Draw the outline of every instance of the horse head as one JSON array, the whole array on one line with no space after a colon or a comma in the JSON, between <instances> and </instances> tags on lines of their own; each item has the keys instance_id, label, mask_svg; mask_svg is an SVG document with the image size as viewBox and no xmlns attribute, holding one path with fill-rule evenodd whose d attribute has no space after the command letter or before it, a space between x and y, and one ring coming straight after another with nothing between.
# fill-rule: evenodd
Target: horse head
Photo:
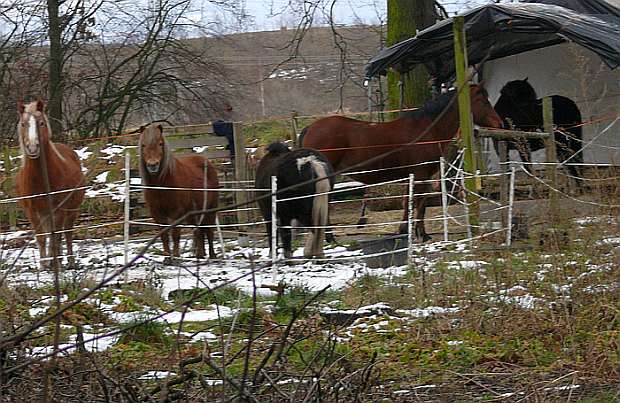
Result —
<instances>
[{"instance_id":1,"label":"horse head","mask_svg":"<svg viewBox=\"0 0 620 403\"><path fill-rule=\"evenodd\" d=\"M156 174L164 170L166 165L166 159L168 155L167 148L163 133L163 128L161 124L151 124L140 128L140 132L139 147L142 163L149 174Z\"/></svg>"},{"instance_id":2,"label":"horse head","mask_svg":"<svg viewBox=\"0 0 620 403\"><path fill-rule=\"evenodd\" d=\"M48 120L44 112L45 105L43 101L39 100L25 105L22 101L18 102L18 109L19 121L17 127L17 132L21 149L24 155L29 158L34 159L38 158L41 152L41 144L46 144L49 140L51 131Z\"/></svg>"},{"instance_id":3,"label":"horse head","mask_svg":"<svg viewBox=\"0 0 620 403\"><path fill-rule=\"evenodd\" d=\"M474 123L486 127L501 128L503 124L502 120L488 100L488 93L482 84L471 84L470 89L471 107Z\"/></svg>"},{"instance_id":4,"label":"horse head","mask_svg":"<svg viewBox=\"0 0 620 403\"><path fill-rule=\"evenodd\" d=\"M515 105L520 105L536 103L537 99L537 95L534 89L528 81L527 77L522 80L515 80L507 82L501 90L500 92L501 96L507 98Z\"/></svg>"}]
</instances>

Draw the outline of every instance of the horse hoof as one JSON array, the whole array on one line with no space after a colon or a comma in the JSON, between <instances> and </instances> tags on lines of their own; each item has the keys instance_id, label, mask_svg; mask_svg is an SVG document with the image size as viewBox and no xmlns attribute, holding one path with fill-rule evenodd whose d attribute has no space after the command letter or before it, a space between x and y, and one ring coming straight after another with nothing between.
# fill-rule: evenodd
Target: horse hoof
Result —
<instances>
[{"instance_id":1,"label":"horse hoof","mask_svg":"<svg viewBox=\"0 0 620 403\"><path fill-rule=\"evenodd\" d=\"M422 243L424 243L431 240L433 238L427 234L423 234L422 237Z\"/></svg>"},{"instance_id":2,"label":"horse hoof","mask_svg":"<svg viewBox=\"0 0 620 403\"><path fill-rule=\"evenodd\" d=\"M408 232L408 225L406 224L400 224L399 229L399 234L407 234Z\"/></svg>"},{"instance_id":3,"label":"horse hoof","mask_svg":"<svg viewBox=\"0 0 620 403\"><path fill-rule=\"evenodd\" d=\"M65 267L69 270L78 270L79 268L79 264L74 261L72 262L68 262L67 266Z\"/></svg>"},{"instance_id":4,"label":"horse hoof","mask_svg":"<svg viewBox=\"0 0 620 403\"><path fill-rule=\"evenodd\" d=\"M165 265L176 265L177 261L176 257L168 256L164 258L163 263Z\"/></svg>"},{"instance_id":5,"label":"horse hoof","mask_svg":"<svg viewBox=\"0 0 620 403\"><path fill-rule=\"evenodd\" d=\"M364 227L367 223L368 221L367 217L360 217L357 223L357 227L360 228Z\"/></svg>"},{"instance_id":6,"label":"horse hoof","mask_svg":"<svg viewBox=\"0 0 620 403\"><path fill-rule=\"evenodd\" d=\"M328 243L336 243L336 239L333 233L326 233L325 236L325 241Z\"/></svg>"}]
</instances>

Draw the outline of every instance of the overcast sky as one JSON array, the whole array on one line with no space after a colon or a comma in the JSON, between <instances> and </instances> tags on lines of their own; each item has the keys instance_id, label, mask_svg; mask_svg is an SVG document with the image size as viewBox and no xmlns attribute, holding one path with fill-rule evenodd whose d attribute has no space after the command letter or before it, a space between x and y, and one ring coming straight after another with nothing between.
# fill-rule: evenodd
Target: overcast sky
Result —
<instances>
[{"instance_id":1,"label":"overcast sky","mask_svg":"<svg viewBox=\"0 0 620 403\"><path fill-rule=\"evenodd\" d=\"M293 27L298 18L288 6L290 0L240 0L245 3L246 13L253 18L253 24L242 29L250 31L273 30L278 29L284 26ZM337 0L334 10L336 23L349 25L358 23L375 24L385 20L387 0ZM450 15L492 1L490 0L451 0L439 1L446 8ZM230 17L217 12L214 13L213 8L207 4L202 10L202 19L212 21L218 18L225 24ZM317 11L315 26L325 21L321 14L330 10ZM323 3L330 4L330 0Z\"/></svg>"}]
</instances>

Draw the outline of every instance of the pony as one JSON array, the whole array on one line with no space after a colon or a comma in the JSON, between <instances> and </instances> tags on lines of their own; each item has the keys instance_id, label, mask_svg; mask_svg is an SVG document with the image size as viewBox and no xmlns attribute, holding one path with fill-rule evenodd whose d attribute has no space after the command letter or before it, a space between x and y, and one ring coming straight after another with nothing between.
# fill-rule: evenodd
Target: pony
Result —
<instances>
[{"instance_id":1,"label":"pony","mask_svg":"<svg viewBox=\"0 0 620 403\"><path fill-rule=\"evenodd\" d=\"M520 80L515 80L507 82L500 92L500 97L495 105L495 109L507 127L513 126L517 129L525 131L532 131L543 130L543 118L542 103L527 78ZM556 153L559 161L563 162L570 158L572 162L579 163L583 162L583 155L581 149L582 129L581 125L582 121L581 113L576 105L571 99L557 95L551 96L553 110L554 136L556 143ZM516 139L507 141L508 150L517 150L522 160L527 163L531 162L531 153L544 148L545 142L541 139ZM567 165L568 172L576 179L577 187L581 187L581 173L579 167L574 165ZM531 165L526 164L526 168L531 174ZM498 142L494 141L495 148L498 149Z\"/></svg>"},{"instance_id":2,"label":"pony","mask_svg":"<svg viewBox=\"0 0 620 403\"><path fill-rule=\"evenodd\" d=\"M190 225L208 225L208 228L197 228L193 230L195 256L200 259L205 257L204 237L206 232L210 258L216 257L213 245L214 226L216 216L215 212L187 215L191 212L215 209L218 205L218 193L219 183L215 167L202 155L190 155L178 157L173 154L165 138L161 124L151 124L140 128L139 146L140 160L139 167L142 180L144 198L149 211L156 224L171 224L182 217L186 217L183 223ZM180 257L179 245L181 230L176 226L171 229L173 248L171 254L168 233L164 231L161 235L164 252L168 257ZM169 188L204 189L205 185L209 189L206 193L202 190L188 190L158 189L158 187Z\"/></svg>"},{"instance_id":3,"label":"pony","mask_svg":"<svg viewBox=\"0 0 620 403\"><path fill-rule=\"evenodd\" d=\"M20 197L31 196L37 194L67 190L72 190L48 195L18 200L34 230L41 258L40 265L43 269L47 266L46 259L61 256L61 241L63 232L65 236L69 267L75 267L75 258L73 254L73 226L79 214L79 208L84 198L85 190L80 188L85 185L85 177L82 172L80 160L74 150L64 144L51 142L52 133L48 118L44 111L45 105L43 101L39 100L25 105L21 100L17 105L19 119L17 131L22 157L21 164L15 180L16 194ZM46 247L47 239L50 232L48 249Z\"/></svg>"},{"instance_id":4,"label":"pony","mask_svg":"<svg viewBox=\"0 0 620 403\"><path fill-rule=\"evenodd\" d=\"M271 232L273 220L279 219L281 226L290 226L293 220L300 221L302 226L311 227L304 251L304 257L323 257L323 239L325 235L325 227L328 223L329 197L326 193L332 190L334 185L333 169L327 158L319 152L309 149L298 149L291 151L284 143L274 142L267 147L267 153L261 159L257 167L255 183L256 188L265 189L271 188L271 177L276 175L278 189L285 189L294 185L303 184L295 188L278 192L277 199L282 199L313 195L315 196L280 202L277 205L277 218L272 217L271 203L270 192L256 192L259 197L258 204L265 221L270 244L271 246ZM285 257L289 259L292 255L290 228L279 228Z\"/></svg>"},{"instance_id":5,"label":"pony","mask_svg":"<svg viewBox=\"0 0 620 403\"><path fill-rule=\"evenodd\" d=\"M302 146L323 152L336 170L345 174L359 168L365 171L348 176L366 184L373 184L404 178L413 173L417 181L426 181L436 174L439 168L439 159L449 148L450 143L459 130L459 122L458 105L455 99L457 92L452 90L426 103L419 109L402 113L400 117L390 122L378 123L357 120L341 116L332 116L320 119L303 129L300 135L299 142ZM488 94L482 84L472 84L470 88L471 106L474 122L479 125L497 128L502 127L502 121L488 100ZM424 242L430 239L425 230L424 219L426 204L424 193L430 193L431 183L416 183L415 192L422 194L414 199L416 214L415 230L416 236ZM400 233L407 233L407 225L400 225ZM408 212L405 208L403 222L407 219ZM437 163L419 165L433 160Z\"/></svg>"}]
</instances>

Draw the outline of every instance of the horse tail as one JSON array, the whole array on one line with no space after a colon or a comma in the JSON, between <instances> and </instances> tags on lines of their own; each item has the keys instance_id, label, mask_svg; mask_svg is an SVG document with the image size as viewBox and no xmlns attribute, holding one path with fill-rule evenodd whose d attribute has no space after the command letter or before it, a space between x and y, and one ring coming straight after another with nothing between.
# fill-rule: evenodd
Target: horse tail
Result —
<instances>
[{"instance_id":1,"label":"horse tail","mask_svg":"<svg viewBox=\"0 0 620 403\"><path fill-rule=\"evenodd\" d=\"M298 148L304 147L303 146L303 142L304 138L307 133L308 129L308 128L306 125L301 131L297 139L297 144Z\"/></svg>"},{"instance_id":2,"label":"horse tail","mask_svg":"<svg viewBox=\"0 0 620 403\"><path fill-rule=\"evenodd\" d=\"M315 183L315 195L313 199L312 212L312 227L318 227L311 230L309 239L304 252L306 256L314 256L319 257L323 256L323 242L328 219L329 197L328 193L331 189L330 181L325 163L313 157L310 162L314 176L318 179Z\"/></svg>"}]
</instances>

